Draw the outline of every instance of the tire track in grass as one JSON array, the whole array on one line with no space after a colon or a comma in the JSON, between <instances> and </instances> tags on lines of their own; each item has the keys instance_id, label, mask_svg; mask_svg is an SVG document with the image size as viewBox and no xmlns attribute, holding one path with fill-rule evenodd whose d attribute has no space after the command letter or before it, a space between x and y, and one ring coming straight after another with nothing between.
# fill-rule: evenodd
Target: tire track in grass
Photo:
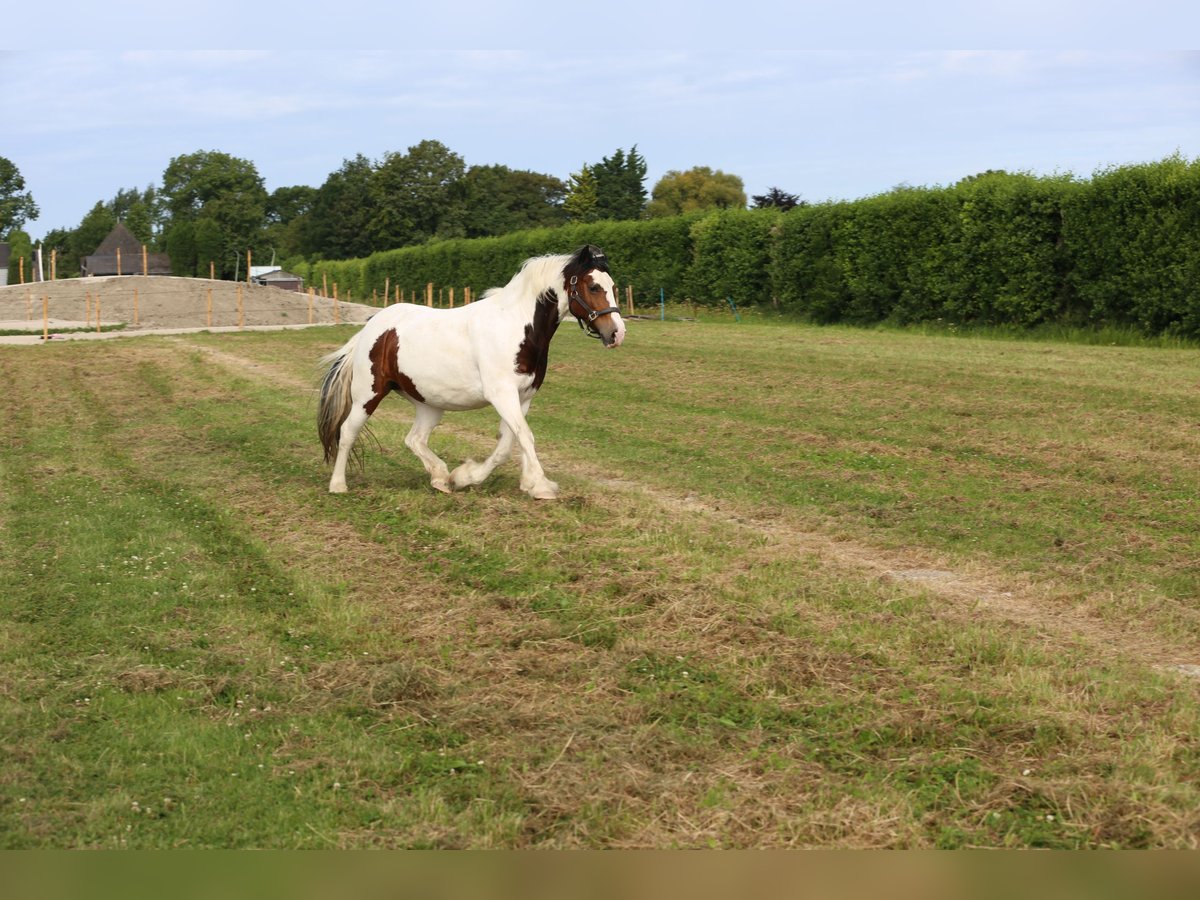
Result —
<instances>
[{"instance_id":1,"label":"tire track in grass","mask_svg":"<svg viewBox=\"0 0 1200 900\"><path fill-rule=\"evenodd\" d=\"M785 553L810 555L831 566L893 583L903 589L924 592L948 602L943 612L972 619L984 614L1034 629L1053 641L1084 642L1095 647L1099 655L1117 655L1140 665L1190 679L1200 679L1200 654L1194 648L1168 645L1159 637L1142 637L1136 629L1118 627L1066 604L1062 598L1070 592L1051 583L1035 584L1027 577L997 573L976 562L968 570L956 569L929 551L898 552L838 538L787 521L784 515L767 520L737 509L734 504L690 494L676 494L639 481L598 476L582 469L550 448L539 447L539 453L554 471L568 474L574 480L603 490L590 491L596 500L609 491L648 498L672 515L697 516L756 539L765 539ZM224 366L270 379L277 384L308 393L315 392L315 381L306 381L281 368L206 345L198 349ZM479 433L443 420L440 429L460 440L478 440Z\"/></svg>"}]
</instances>

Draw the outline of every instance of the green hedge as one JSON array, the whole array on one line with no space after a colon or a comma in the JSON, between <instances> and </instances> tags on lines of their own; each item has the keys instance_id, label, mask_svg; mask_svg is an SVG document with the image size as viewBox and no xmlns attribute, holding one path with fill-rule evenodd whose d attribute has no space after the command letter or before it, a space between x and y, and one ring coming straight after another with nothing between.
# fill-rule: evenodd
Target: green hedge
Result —
<instances>
[{"instance_id":1,"label":"green hedge","mask_svg":"<svg viewBox=\"0 0 1200 900\"><path fill-rule=\"evenodd\" d=\"M691 253L690 227L695 216L646 221L604 222L525 231L498 237L447 240L377 253L364 259L294 263L292 270L304 276L308 284L320 289L324 282L339 284L339 297L360 299L382 294L385 287L402 289L406 298L413 292L421 294L429 282L440 288L470 288L476 297L487 288L507 283L526 258L539 255L571 252L587 242L602 247L612 262L621 287L632 284L638 297L656 295L664 287L669 298L683 300Z\"/></svg>"},{"instance_id":2,"label":"green hedge","mask_svg":"<svg viewBox=\"0 0 1200 900\"><path fill-rule=\"evenodd\" d=\"M1156 163L1110 169L1088 180L990 172L944 188L904 189L852 202L829 203L789 210L728 210L641 221L603 222L527 231L494 238L444 241L379 253L362 260L320 261L293 267L319 288L323 274L339 284L340 297L368 298L387 283L418 294L429 281L440 287L471 287L474 293L506 282L526 257L568 251L589 242L607 251L619 286L633 285L638 302L657 301L660 288L669 300L718 306L729 296L741 306L768 304L818 322L946 322L1034 326L1042 323L1132 327L1148 333L1200 337L1200 163L1176 156Z\"/></svg>"}]
</instances>

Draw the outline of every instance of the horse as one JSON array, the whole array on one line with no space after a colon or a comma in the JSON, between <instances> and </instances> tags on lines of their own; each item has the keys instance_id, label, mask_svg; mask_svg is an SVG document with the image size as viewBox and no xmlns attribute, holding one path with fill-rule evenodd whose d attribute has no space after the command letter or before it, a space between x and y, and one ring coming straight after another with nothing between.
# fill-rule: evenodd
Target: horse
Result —
<instances>
[{"instance_id":1,"label":"horse","mask_svg":"<svg viewBox=\"0 0 1200 900\"><path fill-rule=\"evenodd\" d=\"M572 254L528 258L505 287L488 289L477 302L446 310L404 303L390 305L370 318L340 349L322 358L317 423L326 463L333 462L329 493L347 492L346 466L355 442L370 416L388 394L395 390L414 406L414 421L404 443L422 462L434 489L447 493L481 483L518 446L521 489L536 499L552 500L558 496L558 485L547 478L535 450L534 437L526 420L531 402L545 380L550 340L568 315L609 350L620 346L627 332L615 300L614 285L604 253L595 245L585 245ZM446 411L477 409L490 404L500 417L499 436L495 449L482 463L469 459L452 471L429 447L428 439Z\"/></svg>"}]
</instances>

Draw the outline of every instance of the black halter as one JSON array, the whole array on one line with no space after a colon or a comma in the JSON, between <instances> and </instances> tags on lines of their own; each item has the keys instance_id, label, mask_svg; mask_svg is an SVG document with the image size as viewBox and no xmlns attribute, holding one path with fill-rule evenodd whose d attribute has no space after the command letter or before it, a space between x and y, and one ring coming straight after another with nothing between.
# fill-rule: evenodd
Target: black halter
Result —
<instances>
[{"instance_id":1,"label":"black halter","mask_svg":"<svg viewBox=\"0 0 1200 900\"><path fill-rule=\"evenodd\" d=\"M581 329L591 337L599 339L601 336L594 323L596 319L603 315L621 312L617 306L611 306L603 309L595 310L588 306L578 292L577 288L578 276L572 275L569 282L569 294L568 309L575 317ZM571 307L572 300L586 312L582 316Z\"/></svg>"}]
</instances>

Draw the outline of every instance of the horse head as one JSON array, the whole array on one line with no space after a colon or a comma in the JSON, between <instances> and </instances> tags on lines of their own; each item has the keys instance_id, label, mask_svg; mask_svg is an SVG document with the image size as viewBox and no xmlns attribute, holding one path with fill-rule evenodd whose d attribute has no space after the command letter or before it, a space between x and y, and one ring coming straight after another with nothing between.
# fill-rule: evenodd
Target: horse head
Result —
<instances>
[{"instance_id":1,"label":"horse head","mask_svg":"<svg viewBox=\"0 0 1200 900\"><path fill-rule=\"evenodd\" d=\"M564 288L568 296L568 310L575 316L581 327L600 338L605 347L612 348L620 345L624 339L626 330L616 302L614 281L609 272L606 258L602 250L593 245L585 245L570 257L563 270Z\"/></svg>"}]
</instances>

